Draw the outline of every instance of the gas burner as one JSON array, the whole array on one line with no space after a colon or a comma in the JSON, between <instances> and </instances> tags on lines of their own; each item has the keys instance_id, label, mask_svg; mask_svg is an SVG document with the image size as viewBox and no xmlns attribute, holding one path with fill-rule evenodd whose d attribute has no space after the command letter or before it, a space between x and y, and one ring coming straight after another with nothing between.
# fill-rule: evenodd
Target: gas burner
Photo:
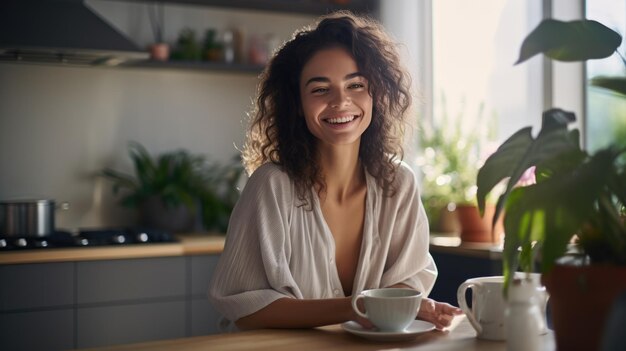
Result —
<instances>
[{"instance_id":1,"label":"gas burner","mask_svg":"<svg viewBox=\"0 0 626 351\"><path fill-rule=\"evenodd\" d=\"M70 247L122 246L139 244L162 243L174 242L176 241L170 233L153 229L139 228L91 228L79 230L74 236L70 232L62 231L58 231L43 237L26 237L0 236L0 251L5 251L35 249L37 250L49 248Z\"/></svg>"},{"instance_id":2,"label":"gas burner","mask_svg":"<svg viewBox=\"0 0 626 351\"><path fill-rule=\"evenodd\" d=\"M84 229L79 231L77 238L82 241L84 239L83 245L86 246L109 245L120 245L135 244L154 243L173 242L175 241L171 235L167 232L152 229L140 228L109 228L105 229Z\"/></svg>"},{"instance_id":3,"label":"gas burner","mask_svg":"<svg viewBox=\"0 0 626 351\"><path fill-rule=\"evenodd\" d=\"M39 249L65 247L73 246L72 234L64 231L57 231L47 236L38 237L32 236L25 237L7 236L0 236L0 251L16 250Z\"/></svg>"}]
</instances>

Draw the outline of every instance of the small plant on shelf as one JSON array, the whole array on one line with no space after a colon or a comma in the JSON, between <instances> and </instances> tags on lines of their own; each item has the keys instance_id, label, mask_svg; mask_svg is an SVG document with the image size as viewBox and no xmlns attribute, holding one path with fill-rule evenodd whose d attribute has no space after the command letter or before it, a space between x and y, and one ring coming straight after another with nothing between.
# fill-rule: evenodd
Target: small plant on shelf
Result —
<instances>
[{"instance_id":1,"label":"small plant on shelf","mask_svg":"<svg viewBox=\"0 0 626 351\"><path fill-rule=\"evenodd\" d=\"M196 61L200 61L202 58L202 51L199 43L198 43L195 30L191 28L184 28L180 31L175 48L171 55L171 59L175 60Z\"/></svg>"}]
</instances>

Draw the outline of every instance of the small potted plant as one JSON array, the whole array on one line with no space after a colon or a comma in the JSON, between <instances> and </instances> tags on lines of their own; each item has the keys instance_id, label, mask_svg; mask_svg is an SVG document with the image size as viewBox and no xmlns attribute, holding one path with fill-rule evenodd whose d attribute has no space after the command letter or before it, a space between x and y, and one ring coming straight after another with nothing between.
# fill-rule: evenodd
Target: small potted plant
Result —
<instances>
[{"instance_id":1,"label":"small potted plant","mask_svg":"<svg viewBox=\"0 0 626 351\"><path fill-rule=\"evenodd\" d=\"M208 61L218 62L222 60L223 52L222 44L217 40L217 31L212 28L206 30L204 39L203 44L203 58Z\"/></svg>"},{"instance_id":2,"label":"small potted plant","mask_svg":"<svg viewBox=\"0 0 626 351\"><path fill-rule=\"evenodd\" d=\"M550 294L557 347L566 350L572 349L589 350L599 349L607 313L616 297L626 290L626 232L624 206L626 202L626 169L624 165L625 146L614 143L591 154L580 147L580 132L567 126L575 120L575 114L558 109L544 111L541 129L535 137L531 132L531 127L524 128L514 134L491 155L480 170L477 179L478 188L477 199L481 212L485 207L485 198L494 186L504 180L508 186L497 202L495 220L504 211L505 238L503 256L503 269L506 281L505 291L518 267L527 272L531 272L536 261L540 261L543 281ZM545 19L524 41L518 62L522 62L536 54L543 53L554 59L565 61L577 61L611 56L621 43L620 35L600 23L590 20L564 22ZM617 87L617 94L626 94L623 77L601 79L605 86ZM516 186L519 178L533 166L536 182L527 186ZM607 79L621 84L606 84Z\"/></svg>"},{"instance_id":3,"label":"small potted plant","mask_svg":"<svg viewBox=\"0 0 626 351\"><path fill-rule=\"evenodd\" d=\"M200 61L202 58L202 49L200 44L197 39L196 35L196 31L191 28L187 27L180 30L177 40L176 44L175 49L171 54L170 58L174 60L191 61Z\"/></svg>"},{"instance_id":4,"label":"small potted plant","mask_svg":"<svg viewBox=\"0 0 626 351\"><path fill-rule=\"evenodd\" d=\"M432 122L423 124L418 131L421 152L417 163L422 173L422 197L432 230L438 232L452 232L459 233L463 241L478 242L493 241L489 219L481 219L476 204L476 177L478 169L488 154L495 139L495 117L485 115L483 103L475 114L467 114L463 105L458 114L449 114L445 95L441 95L440 111Z\"/></svg>"},{"instance_id":5,"label":"small potted plant","mask_svg":"<svg viewBox=\"0 0 626 351\"><path fill-rule=\"evenodd\" d=\"M148 4L148 13L150 22L155 40L153 44L150 45L150 52L152 60L163 61L167 61L169 58L170 49L169 44L164 41L163 35L165 28L164 4L160 3L155 4Z\"/></svg>"},{"instance_id":6,"label":"small potted plant","mask_svg":"<svg viewBox=\"0 0 626 351\"><path fill-rule=\"evenodd\" d=\"M188 232L194 230L199 215L206 229L225 231L230 213L237 199L236 183L242 171L242 167L237 162L230 165L209 164L203 156L195 155L185 150L167 152L153 158L141 144L132 141L129 145L129 153L134 165L135 175L128 175L109 168L103 170L102 175L113 181L114 194L123 193L119 203L125 207L137 208L143 226L175 232Z\"/></svg>"}]
</instances>

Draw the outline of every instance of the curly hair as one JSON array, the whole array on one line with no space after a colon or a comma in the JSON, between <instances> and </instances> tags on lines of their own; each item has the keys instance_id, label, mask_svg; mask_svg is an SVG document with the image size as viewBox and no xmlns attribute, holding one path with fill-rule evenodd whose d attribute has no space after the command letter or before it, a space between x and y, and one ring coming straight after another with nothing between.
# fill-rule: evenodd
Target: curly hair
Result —
<instances>
[{"instance_id":1,"label":"curly hair","mask_svg":"<svg viewBox=\"0 0 626 351\"><path fill-rule=\"evenodd\" d=\"M345 48L356 61L359 71L369 81L369 92L373 100L372 121L362 136L359 151L361 162L387 196L393 196L395 189L393 185L399 161L403 158L402 139L404 134L406 113L411 103L409 74L399 64L400 60L395 44L375 20L357 16L345 10L321 17L316 26L301 29L277 51L262 74L254 109L251 113L251 119L242 153L244 165L249 175L266 162L272 162L280 166L294 181L298 198L306 203L315 185L326 188L316 157L316 139L308 129L302 113L299 80L304 66L313 55L321 50L337 47Z\"/></svg>"}]
</instances>

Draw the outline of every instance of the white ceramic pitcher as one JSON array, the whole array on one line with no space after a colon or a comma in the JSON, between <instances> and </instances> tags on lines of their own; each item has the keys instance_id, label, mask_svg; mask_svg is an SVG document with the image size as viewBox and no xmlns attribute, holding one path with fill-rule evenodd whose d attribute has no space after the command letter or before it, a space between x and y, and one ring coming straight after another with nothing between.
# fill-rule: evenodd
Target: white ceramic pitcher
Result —
<instances>
[{"instance_id":1,"label":"white ceramic pitcher","mask_svg":"<svg viewBox=\"0 0 626 351\"><path fill-rule=\"evenodd\" d=\"M457 298L459 306L464 312L477 333L478 338L490 340L506 340L505 312L507 303L503 294L504 276L489 276L469 279L460 285L457 291ZM541 286L539 273L529 273L528 275L538 288L536 291L538 305L543 316L542 323L539 327L540 334L545 334L548 332L546 318L546 306L549 298L547 292ZM469 308L465 297L467 288L472 290L472 308ZM514 278L520 278L527 277L526 273L516 272Z\"/></svg>"},{"instance_id":2,"label":"white ceramic pitcher","mask_svg":"<svg viewBox=\"0 0 626 351\"><path fill-rule=\"evenodd\" d=\"M457 291L457 299L460 307L465 313L468 319L477 332L477 337L482 339L493 340L505 340L506 335L505 324L504 322L505 318L504 314L506 305L502 290L504 281L502 276L492 276L490 277L480 277L469 279L460 285ZM465 295L467 289L472 289L472 308L468 307Z\"/></svg>"}]
</instances>

